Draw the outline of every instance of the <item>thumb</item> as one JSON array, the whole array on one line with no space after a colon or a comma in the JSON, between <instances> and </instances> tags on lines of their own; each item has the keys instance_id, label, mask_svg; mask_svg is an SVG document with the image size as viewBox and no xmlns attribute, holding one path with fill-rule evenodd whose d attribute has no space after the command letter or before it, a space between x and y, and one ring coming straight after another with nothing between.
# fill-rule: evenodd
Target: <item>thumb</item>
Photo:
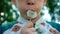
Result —
<instances>
[{"instance_id":1,"label":"thumb","mask_svg":"<svg viewBox=\"0 0 60 34\"><path fill-rule=\"evenodd\" d=\"M32 22L28 22L30 23L27 23L25 27L29 28L33 27L33 23Z\"/></svg>"}]
</instances>

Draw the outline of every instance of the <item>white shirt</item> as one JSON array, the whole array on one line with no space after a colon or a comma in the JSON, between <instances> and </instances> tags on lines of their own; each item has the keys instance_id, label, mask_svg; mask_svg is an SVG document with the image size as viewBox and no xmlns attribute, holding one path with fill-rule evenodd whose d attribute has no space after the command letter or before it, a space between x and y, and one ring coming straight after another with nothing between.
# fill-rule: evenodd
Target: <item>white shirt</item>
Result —
<instances>
[{"instance_id":1,"label":"white shirt","mask_svg":"<svg viewBox=\"0 0 60 34\"><path fill-rule=\"evenodd\" d=\"M20 33L22 29L29 21L24 18L20 16L17 21L20 22L24 23L22 24L19 23L14 25L13 26L11 29L6 30L3 34L20 34ZM51 27L53 30L54 28L52 26L47 23L46 22L43 18L39 18L36 22L35 29L40 28L38 29L42 31L42 34L53 34L49 31ZM20 29L18 30L20 31L14 32L12 30L15 25L21 26L20 27L22 28ZM44 26L40 23L43 23L44 22L46 26ZM55 30L57 31L56 28ZM19 25L19 24L20 24L21 25Z\"/></svg>"}]
</instances>

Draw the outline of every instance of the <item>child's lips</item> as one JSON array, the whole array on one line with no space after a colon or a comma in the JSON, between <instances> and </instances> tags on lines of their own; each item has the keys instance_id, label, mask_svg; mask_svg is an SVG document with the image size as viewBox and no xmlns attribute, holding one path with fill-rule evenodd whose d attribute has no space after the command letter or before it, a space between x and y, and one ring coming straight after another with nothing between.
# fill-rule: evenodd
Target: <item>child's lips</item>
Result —
<instances>
[{"instance_id":1,"label":"child's lips","mask_svg":"<svg viewBox=\"0 0 60 34\"><path fill-rule=\"evenodd\" d=\"M31 10L31 11L35 11L37 10L33 7L26 7L26 11Z\"/></svg>"},{"instance_id":2,"label":"child's lips","mask_svg":"<svg viewBox=\"0 0 60 34\"><path fill-rule=\"evenodd\" d=\"M31 9L27 9L26 12L30 10L34 12L36 12L36 10Z\"/></svg>"}]
</instances>

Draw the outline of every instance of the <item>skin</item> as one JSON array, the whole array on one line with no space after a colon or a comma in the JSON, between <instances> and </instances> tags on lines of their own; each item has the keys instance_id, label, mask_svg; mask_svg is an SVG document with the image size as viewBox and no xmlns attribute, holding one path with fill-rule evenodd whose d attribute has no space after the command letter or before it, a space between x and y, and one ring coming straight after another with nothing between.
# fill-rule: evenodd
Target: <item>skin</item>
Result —
<instances>
[{"instance_id":1,"label":"skin","mask_svg":"<svg viewBox=\"0 0 60 34\"><path fill-rule=\"evenodd\" d=\"M39 17L40 19L40 14L38 14L42 8L44 4L45 5L46 4L46 0L17 0L17 7L18 7L22 17L23 17L29 20L31 18L27 16L27 10L31 10L36 11L38 15L36 16L38 17L31 19L33 20L37 19ZM13 2L16 6L16 1L14 0L13 1L15 2Z\"/></svg>"},{"instance_id":2,"label":"skin","mask_svg":"<svg viewBox=\"0 0 60 34\"><path fill-rule=\"evenodd\" d=\"M31 10L36 11L38 15L37 16L36 18L31 19L31 23L30 23L23 28L21 32L21 34L37 34L37 33L33 27L33 25L36 21L37 20L40 18L40 14L39 13L43 6L46 4L47 0L19 0L15 1L17 0L12 0L12 3L15 4L18 8L20 12L22 17L27 18L25 19L30 20L30 17L27 16L27 10ZM55 34L56 32L58 34L57 31L56 31L52 29L50 29L51 32ZM43 22L42 24L45 26L45 24Z\"/></svg>"}]
</instances>

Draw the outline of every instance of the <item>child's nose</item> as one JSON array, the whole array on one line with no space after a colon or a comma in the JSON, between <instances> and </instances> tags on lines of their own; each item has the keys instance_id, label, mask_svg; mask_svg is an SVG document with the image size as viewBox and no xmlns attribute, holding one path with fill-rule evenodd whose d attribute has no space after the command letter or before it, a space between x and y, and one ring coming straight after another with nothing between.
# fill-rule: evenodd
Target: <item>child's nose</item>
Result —
<instances>
[{"instance_id":1,"label":"child's nose","mask_svg":"<svg viewBox=\"0 0 60 34\"><path fill-rule=\"evenodd\" d=\"M33 0L27 0L27 5L35 5L35 1Z\"/></svg>"}]
</instances>

